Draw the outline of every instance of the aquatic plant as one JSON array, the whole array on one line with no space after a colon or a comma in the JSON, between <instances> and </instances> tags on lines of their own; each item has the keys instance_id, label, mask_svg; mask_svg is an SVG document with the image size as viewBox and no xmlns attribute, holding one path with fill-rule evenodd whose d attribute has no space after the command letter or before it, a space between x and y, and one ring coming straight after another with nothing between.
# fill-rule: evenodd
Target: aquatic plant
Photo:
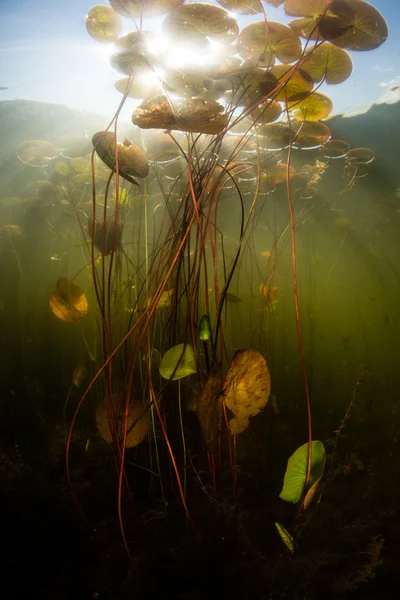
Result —
<instances>
[{"instance_id":1,"label":"aquatic plant","mask_svg":"<svg viewBox=\"0 0 400 600\"><path fill-rule=\"evenodd\" d=\"M352 62L348 51L371 51L385 41L388 28L378 11L364 0L221 1L219 6L199 2L111 0L111 8L97 6L90 10L86 24L89 34L100 43L113 43L111 66L124 77L114 84L123 98L107 128L93 135L91 158L65 155L56 168L57 189L72 208L78 227L82 253L91 274L93 304L88 304L100 333L94 337L96 373L81 398L71 422L66 448L67 472L76 502L69 457L73 431L83 402L92 392L98 402L96 417L103 439L112 444L118 475L118 513L125 549L131 554L124 527L123 498L130 498L130 482L126 469L127 449L147 440L151 471L156 473L166 514L168 505L163 478L171 463L186 516L191 524L190 491L187 487L187 446L193 442L186 427L182 400L194 405L206 454L213 499L221 498L224 457L229 456L234 501L238 501L237 436L252 426L267 404L274 378L268 338L254 347L251 334L233 355L235 328L228 328L228 303L237 306L242 298L234 293L246 268L254 269L249 286L260 301L262 319L273 320L278 309L277 264L283 252L290 249L295 330L304 385L307 419L306 443L290 458L282 497L305 508L323 473L322 443L313 441L310 393L300 314L296 236L313 208L303 203L316 197L322 179L333 163L343 161L343 171L349 179L341 194L366 174L375 154L368 148L352 148L343 140L332 140L329 127L323 122L334 107L328 95L319 91L321 84L338 85L351 76ZM57 317L73 323L89 311L76 284L63 277L49 301ZM268 264L262 268L251 257L254 230L282 191L287 200L284 224L279 227L268 218L266 226L272 240L270 249L264 252ZM30 166L45 166L52 157L53 149L36 139L21 144L17 156ZM287 26L268 19L268 4L278 6L295 19ZM162 36L146 30L148 16L162 15ZM260 21L242 27L229 10L242 14L260 14ZM130 127L124 127L119 115L134 98ZM175 429L178 421L183 445L183 461L176 457ZM121 35L121 16L133 20L134 31ZM293 462L301 466L301 478L293 492ZM290 533L281 525L280 534L288 540ZM301 161L308 152L316 152L308 162ZM154 369L155 352L163 358ZM176 49L186 61L176 62Z\"/></svg>"}]
</instances>

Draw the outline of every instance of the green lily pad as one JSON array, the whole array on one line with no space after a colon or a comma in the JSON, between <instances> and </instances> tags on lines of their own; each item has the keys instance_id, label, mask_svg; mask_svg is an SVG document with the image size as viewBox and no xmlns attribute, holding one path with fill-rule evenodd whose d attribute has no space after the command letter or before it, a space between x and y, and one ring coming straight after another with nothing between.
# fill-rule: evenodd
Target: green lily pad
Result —
<instances>
[{"instance_id":1,"label":"green lily pad","mask_svg":"<svg viewBox=\"0 0 400 600\"><path fill-rule=\"evenodd\" d=\"M194 351L192 345L183 343L176 345L166 352L162 358L159 369L160 375L167 380L178 380L190 375L196 373L197 369Z\"/></svg>"},{"instance_id":2,"label":"green lily pad","mask_svg":"<svg viewBox=\"0 0 400 600\"><path fill-rule=\"evenodd\" d=\"M284 477L283 488L279 497L285 501L295 503L299 502L302 496L307 476L308 448L308 442L298 448L291 456L288 460L286 471ZM313 441L312 444L311 470L310 477L308 484L308 491L322 476L324 471L326 455L324 445L319 441Z\"/></svg>"}]
</instances>

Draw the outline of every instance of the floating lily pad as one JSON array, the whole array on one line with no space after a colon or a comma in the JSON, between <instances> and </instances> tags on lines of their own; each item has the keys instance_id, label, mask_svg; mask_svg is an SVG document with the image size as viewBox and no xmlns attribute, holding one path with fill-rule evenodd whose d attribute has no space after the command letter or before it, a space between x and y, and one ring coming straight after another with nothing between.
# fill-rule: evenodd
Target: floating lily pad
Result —
<instances>
[{"instance_id":1,"label":"floating lily pad","mask_svg":"<svg viewBox=\"0 0 400 600\"><path fill-rule=\"evenodd\" d=\"M204 443L208 452L212 453L216 451L217 441L218 425L222 408L221 393L223 385L222 364L218 363L214 368L210 374L203 388L197 404L197 413Z\"/></svg>"},{"instance_id":2,"label":"floating lily pad","mask_svg":"<svg viewBox=\"0 0 400 600\"><path fill-rule=\"evenodd\" d=\"M110 0L110 3L114 10L124 17L136 18L145 17L152 17L164 14L177 7L182 4L183 4L184 0Z\"/></svg>"},{"instance_id":3,"label":"floating lily pad","mask_svg":"<svg viewBox=\"0 0 400 600\"><path fill-rule=\"evenodd\" d=\"M236 12L240 14L247 15L261 13L263 9L261 0L218 0L218 3L225 8L233 12ZM274 0L276 1L280 1L281 4L284 0Z\"/></svg>"},{"instance_id":4,"label":"floating lily pad","mask_svg":"<svg viewBox=\"0 0 400 600\"><path fill-rule=\"evenodd\" d=\"M387 39L388 33L386 22L378 11L372 6L363 0L333 0L329 5L329 13L321 19L319 26L319 31L323 37L339 47L350 50L365 51L374 49L378 47Z\"/></svg>"},{"instance_id":5,"label":"floating lily pad","mask_svg":"<svg viewBox=\"0 0 400 600\"><path fill-rule=\"evenodd\" d=\"M111 8L103 5L97 5L91 8L86 19L86 27L89 34L92 38L99 42L108 43L113 42L117 40L122 30L122 22L118 13Z\"/></svg>"},{"instance_id":6,"label":"floating lily pad","mask_svg":"<svg viewBox=\"0 0 400 600\"><path fill-rule=\"evenodd\" d=\"M49 304L52 311L60 320L67 322L75 322L86 316L88 309L88 304L86 296L79 286L66 278L67 277L62 277L57 280L56 289L50 296L49 300Z\"/></svg>"},{"instance_id":7,"label":"floating lily pad","mask_svg":"<svg viewBox=\"0 0 400 600\"><path fill-rule=\"evenodd\" d=\"M162 87L160 82L156 76L151 72L142 72L132 76L131 78L128 77L117 80L114 84L115 88L121 93L136 99L145 99L150 98L162 92Z\"/></svg>"},{"instance_id":8,"label":"floating lily pad","mask_svg":"<svg viewBox=\"0 0 400 600\"><path fill-rule=\"evenodd\" d=\"M291 16L312 17L320 15L326 7L328 1L324 0L286 0L284 6L285 13Z\"/></svg>"},{"instance_id":9,"label":"floating lily pad","mask_svg":"<svg viewBox=\"0 0 400 600\"><path fill-rule=\"evenodd\" d=\"M183 5L168 13L163 22L163 31L166 35L170 35L174 40L194 42L201 41L203 37L228 42L235 40L239 31L239 27L235 19L224 9L214 5L197 2Z\"/></svg>"},{"instance_id":10,"label":"floating lily pad","mask_svg":"<svg viewBox=\"0 0 400 600\"><path fill-rule=\"evenodd\" d=\"M293 70L293 68L285 65L276 65L267 71L263 81L259 85L260 93L272 96L274 100L285 102L297 99L299 96L303 98L312 91L314 83L305 71L299 69Z\"/></svg>"},{"instance_id":11,"label":"floating lily pad","mask_svg":"<svg viewBox=\"0 0 400 600\"><path fill-rule=\"evenodd\" d=\"M322 79L328 84L338 84L346 80L352 74L352 62L350 57L346 51L328 42L325 42L313 50L312 49L306 53L306 59L302 64L302 70L308 74L315 83L319 83Z\"/></svg>"},{"instance_id":12,"label":"floating lily pad","mask_svg":"<svg viewBox=\"0 0 400 600\"><path fill-rule=\"evenodd\" d=\"M301 43L299 37L288 27L279 23L268 21L259 21L249 25L242 30L237 41L237 48L238 52L244 59L255 58L258 62L259 66L271 66L270 57L272 53L280 62L287 63L296 61L301 56Z\"/></svg>"},{"instance_id":13,"label":"floating lily pad","mask_svg":"<svg viewBox=\"0 0 400 600\"><path fill-rule=\"evenodd\" d=\"M271 123L277 120L281 116L282 110L281 106L278 102L271 100L266 100L253 108L250 114L252 118L255 125L259 125Z\"/></svg>"},{"instance_id":14,"label":"floating lily pad","mask_svg":"<svg viewBox=\"0 0 400 600\"><path fill-rule=\"evenodd\" d=\"M260 142L265 149L272 150L281 150L288 147L291 141L291 134L289 125L286 123L272 123L257 128L258 135L263 138Z\"/></svg>"},{"instance_id":15,"label":"floating lily pad","mask_svg":"<svg viewBox=\"0 0 400 600\"><path fill-rule=\"evenodd\" d=\"M375 156L373 151L369 148L355 148L348 151L345 158L347 162L355 165L360 164L366 164L370 163L374 160Z\"/></svg>"},{"instance_id":16,"label":"floating lily pad","mask_svg":"<svg viewBox=\"0 0 400 600\"><path fill-rule=\"evenodd\" d=\"M231 435L235 435L244 431L249 424L249 418L258 414L267 403L270 393L271 384L269 371L264 357L258 352L252 349L238 350L234 355L229 369L225 379L223 390L224 402L234 415L229 424Z\"/></svg>"},{"instance_id":17,"label":"floating lily pad","mask_svg":"<svg viewBox=\"0 0 400 600\"><path fill-rule=\"evenodd\" d=\"M324 158L331 158L335 159L340 158L346 155L350 148L350 146L347 142L340 140L330 140L321 147L320 152Z\"/></svg>"},{"instance_id":18,"label":"floating lily pad","mask_svg":"<svg viewBox=\"0 0 400 600\"><path fill-rule=\"evenodd\" d=\"M138 32L134 31L119 38L115 43L113 47L114 51L110 58L110 63L115 70L125 75L133 75L143 71L147 72L151 69L152 57L149 50L156 39L155 35L151 32L145 31Z\"/></svg>"},{"instance_id":19,"label":"floating lily pad","mask_svg":"<svg viewBox=\"0 0 400 600\"><path fill-rule=\"evenodd\" d=\"M223 106L213 100L193 99L178 101L173 105L173 111L166 96L158 96L147 101L142 102L133 112L132 117L133 124L145 129L152 128L172 130L177 130L198 133L215 134L220 133L226 127L228 120L228 115L224 114L224 110Z\"/></svg>"},{"instance_id":20,"label":"floating lily pad","mask_svg":"<svg viewBox=\"0 0 400 600\"><path fill-rule=\"evenodd\" d=\"M345 175L351 178L357 179L362 178L369 174L370 170L369 164L361 163L349 163L345 165L344 171Z\"/></svg>"},{"instance_id":21,"label":"floating lily pad","mask_svg":"<svg viewBox=\"0 0 400 600\"><path fill-rule=\"evenodd\" d=\"M292 141L294 147L303 149L314 148L324 145L331 137L331 133L328 127L322 123L309 121L292 123L292 129L293 137Z\"/></svg>"},{"instance_id":22,"label":"floating lily pad","mask_svg":"<svg viewBox=\"0 0 400 600\"><path fill-rule=\"evenodd\" d=\"M50 161L56 157L57 151L55 147L49 142L41 140L28 140L20 144L17 149L17 157L25 164L35 167L42 167L48 165Z\"/></svg>"},{"instance_id":23,"label":"floating lily pad","mask_svg":"<svg viewBox=\"0 0 400 600\"><path fill-rule=\"evenodd\" d=\"M386 40L388 33L386 22L375 8L363 0L332 0L327 7L325 0L287 0L284 7L287 14L303 17L290 22L290 27L301 37L313 39L325 39L337 46L350 50L365 51L377 48Z\"/></svg>"},{"instance_id":24,"label":"floating lily pad","mask_svg":"<svg viewBox=\"0 0 400 600\"><path fill-rule=\"evenodd\" d=\"M308 120L306 121L318 121L326 118L331 112L333 108L333 103L329 97L319 92L314 92L311 95L307 93L305 99L294 100L288 105L289 109L293 111L293 118L300 121Z\"/></svg>"},{"instance_id":25,"label":"floating lily pad","mask_svg":"<svg viewBox=\"0 0 400 600\"><path fill-rule=\"evenodd\" d=\"M159 370L162 377L168 380L178 380L197 372L196 362L193 347L189 344L183 343L175 346L166 352L162 358Z\"/></svg>"},{"instance_id":26,"label":"floating lily pad","mask_svg":"<svg viewBox=\"0 0 400 600\"><path fill-rule=\"evenodd\" d=\"M308 442L297 449L288 460L286 471L284 477L283 488L279 497L288 502L297 503L302 497L307 477L308 449ZM312 452L310 478L308 484L308 490L318 481L320 480L324 472L325 464L325 448L321 441L312 441Z\"/></svg>"}]
</instances>

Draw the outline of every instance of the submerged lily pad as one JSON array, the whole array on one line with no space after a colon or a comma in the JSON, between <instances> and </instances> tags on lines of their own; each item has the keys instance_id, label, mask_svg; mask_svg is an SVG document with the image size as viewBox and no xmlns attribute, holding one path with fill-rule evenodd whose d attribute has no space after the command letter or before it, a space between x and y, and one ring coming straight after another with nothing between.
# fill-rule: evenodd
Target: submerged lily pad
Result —
<instances>
[{"instance_id":1,"label":"submerged lily pad","mask_svg":"<svg viewBox=\"0 0 400 600\"><path fill-rule=\"evenodd\" d=\"M196 362L193 347L189 344L183 343L175 346L166 352L162 358L159 369L160 375L167 380L178 380L197 372Z\"/></svg>"},{"instance_id":2,"label":"submerged lily pad","mask_svg":"<svg viewBox=\"0 0 400 600\"><path fill-rule=\"evenodd\" d=\"M252 349L238 350L233 357L230 367L226 376L223 391L224 402L234 415L229 424L231 435L239 434L245 430L249 424L249 418L258 414L267 403L270 394L271 384L269 371L264 357L258 352Z\"/></svg>"},{"instance_id":3,"label":"submerged lily pad","mask_svg":"<svg viewBox=\"0 0 400 600\"><path fill-rule=\"evenodd\" d=\"M65 277L62 277L57 280L56 286L56 290L50 295L49 302L50 307L55 316L61 320L67 322L75 322L86 316L88 309L88 304L86 296L79 286Z\"/></svg>"},{"instance_id":4,"label":"submerged lily pad","mask_svg":"<svg viewBox=\"0 0 400 600\"><path fill-rule=\"evenodd\" d=\"M139 402L132 402L128 409L128 416L126 442L126 448L134 447L144 440L148 433L149 425L149 417L148 413ZM96 411L96 422L98 430L102 438L110 445L114 439L111 432L109 419L112 418L115 424L117 439L122 442L124 434L125 425L124 421L125 415L125 406L117 406L116 402L113 410L114 414L109 416L107 410L106 402L104 400L98 407Z\"/></svg>"},{"instance_id":5,"label":"submerged lily pad","mask_svg":"<svg viewBox=\"0 0 400 600\"><path fill-rule=\"evenodd\" d=\"M283 488L279 497L285 501L295 503L299 502L302 497L307 477L308 451L308 442L297 449L288 460L286 471L284 477ZM325 464L325 448L321 441L312 441L312 452L310 477L307 490L309 491L321 478L324 472Z\"/></svg>"},{"instance_id":6,"label":"submerged lily pad","mask_svg":"<svg viewBox=\"0 0 400 600\"><path fill-rule=\"evenodd\" d=\"M221 393L223 384L222 365L220 362L214 368L210 374L203 388L197 404L197 414L199 421L203 439L205 445L207 450L212 453L216 451L218 426L222 406L221 397Z\"/></svg>"},{"instance_id":7,"label":"submerged lily pad","mask_svg":"<svg viewBox=\"0 0 400 600\"><path fill-rule=\"evenodd\" d=\"M127 139L123 144L115 143L115 133L100 131L93 135L92 142L96 152L103 162L112 170L116 170L116 149L118 152L118 161L119 175L128 181L137 185L139 185L135 177L143 178L147 176L149 172L149 164L145 155L138 147L132 144Z\"/></svg>"}]
</instances>

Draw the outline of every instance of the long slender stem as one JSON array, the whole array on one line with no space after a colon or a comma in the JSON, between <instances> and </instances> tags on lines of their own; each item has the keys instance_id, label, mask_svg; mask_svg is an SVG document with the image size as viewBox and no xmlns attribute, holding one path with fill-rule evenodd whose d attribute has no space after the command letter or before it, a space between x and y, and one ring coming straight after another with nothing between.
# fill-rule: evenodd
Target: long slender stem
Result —
<instances>
[{"instance_id":1,"label":"long slender stem","mask_svg":"<svg viewBox=\"0 0 400 600\"><path fill-rule=\"evenodd\" d=\"M178 400L179 410L180 424L182 439L183 452L184 460L184 467L183 488L183 492L186 500L187 477L186 460L187 456L185 438L183 424L182 413L181 390L181 382L179 379L178 384Z\"/></svg>"}]
</instances>

